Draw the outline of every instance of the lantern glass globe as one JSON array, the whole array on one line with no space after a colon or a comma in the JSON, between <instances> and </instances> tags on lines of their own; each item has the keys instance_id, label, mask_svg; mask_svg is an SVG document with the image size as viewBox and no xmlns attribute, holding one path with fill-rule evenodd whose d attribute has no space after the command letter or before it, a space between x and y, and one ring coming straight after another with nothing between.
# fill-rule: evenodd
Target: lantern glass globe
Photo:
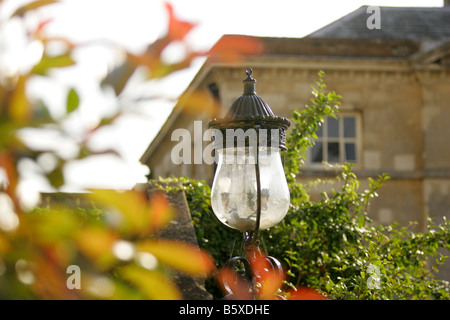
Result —
<instances>
[{"instance_id":1,"label":"lantern glass globe","mask_svg":"<svg viewBox=\"0 0 450 320\"><path fill-rule=\"evenodd\" d=\"M219 220L227 226L244 232L255 230L257 219L257 173L256 163L259 167L261 195L261 212L259 229L267 229L279 223L285 216L288 210L290 201L290 194L281 159L280 148L274 147L237 147L217 149L218 163L211 190L211 203L213 211Z\"/></svg>"}]
</instances>

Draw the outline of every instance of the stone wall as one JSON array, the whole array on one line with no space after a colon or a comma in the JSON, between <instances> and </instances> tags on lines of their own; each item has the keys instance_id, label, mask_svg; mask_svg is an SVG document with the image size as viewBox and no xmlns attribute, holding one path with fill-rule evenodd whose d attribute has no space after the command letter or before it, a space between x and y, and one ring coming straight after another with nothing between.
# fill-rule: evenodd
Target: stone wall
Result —
<instances>
[{"instance_id":1,"label":"stone wall","mask_svg":"<svg viewBox=\"0 0 450 320\"><path fill-rule=\"evenodd\" d=\"M176 217L171 221L169 226L161 230L157 236L161 239L168 239L191 244L198 247L198 244L189 209L184 191L170 192L161 191L161 188L155 188L155 185L160 185L163 189L167 189L169 185L154 181L148 184L148 191L149 197L156 192L164 192L169 200L171 206L175 209ZM172 278L175 283L180 290L184 300L208 300L212 299L211 294L206 291L204 287L204 281L201 280L180 272L174 271ZM172 188L174 185L170 185Z\"/></svg>"}]
</instances>

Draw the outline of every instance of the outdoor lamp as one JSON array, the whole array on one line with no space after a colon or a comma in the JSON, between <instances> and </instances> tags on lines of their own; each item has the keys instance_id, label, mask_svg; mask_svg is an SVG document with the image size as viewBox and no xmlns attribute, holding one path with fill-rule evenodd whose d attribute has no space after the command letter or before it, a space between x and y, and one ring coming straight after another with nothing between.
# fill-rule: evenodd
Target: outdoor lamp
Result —
<instances>
[{"instance_id":1,"label":"outdoor lamp","mask_svg":"<svg viewBox=\"0 0 450 320\"><path fill-rule=\"evenodd\" d=\"M214 213L221 222L229 227L244 232L244 248L258 247L259 243L258 236L260 230L269 228L280 222L285 216L288 210L290 201L290 195L280 155L281 151L286 150L285 139L285 131L290 125L290 121L285 118L276 116L264 100L256 94L255 89L256 80L252 78L252 68L246 70L247 78L243 80L244 88L243 95L236 99L227 113L223 118L210 120L209 127L213 129L214 148L216 152L217 165L211 191L211 204ZM246 258L238 257L229 260L234 263L239 261L248 266ZM270 257L277 268L281 268L279 262Z\"/></svg>"},{"instance_id":2,"label":"outdoor lamp","mask_svg":"<svg viewBox=\"0 0 450 320\"><path fill-rule=\"evenodd\" d=\"M286 149L285 142L285 131L291 123L288 119L276 116L266 102L256 94L255 89L256 80L251 77L252 69L246 71L247 77L244 81L244 93L232 105L224 118L211 120L209 124L210 128L219 130L213 134L217 159L217 166L211 190L211 203L213 211L219 220L227 226L245 233L254 233L256 237L259 230L270 228L282 220L286 214L289 207L290 195L281 159L280 152Z\"/></svg>"}]
</instances>

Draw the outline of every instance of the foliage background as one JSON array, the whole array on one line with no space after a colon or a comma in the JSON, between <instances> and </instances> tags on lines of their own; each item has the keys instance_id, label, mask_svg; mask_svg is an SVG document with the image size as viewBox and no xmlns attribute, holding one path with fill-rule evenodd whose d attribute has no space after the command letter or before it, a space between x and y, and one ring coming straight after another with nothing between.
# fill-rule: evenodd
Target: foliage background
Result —
<instances>
[{"instance_id":1,"label":"foliage background","mask_svg":"<svg viewBox=\"0 0 450 320\"><path fill-rule=\"evenodd\" d=\"M31 81L51 79L56 71L66 72L78 62L74 58L78 49L94 45L102 46L124 58L102 80L94 84L99 91L113 92L115 101L135 101L141 97L130 96L125 89L136 71L145 74L144 81L160 79L189 66L195 58L200 56L223 57L233 53L233 59L238 59L242 53L253 50L253 46L242 46L243 40L239 38L229 45L206 52L197 52L191 49L185 38L195 25L177 18L171 5L166 4L168 19L167 32L139 53L129 51L115 43L103 42L74 43L64 38L47 36L46 28L52 21L43 19L39 12L59 2L58 0L35 0L18 7L8 16L3 14L0 20L0 32L7 32L11 25L21 29L25 43L41 49L35 63L30 63L22 68L0 73L0 280L0 299L178 299L183 296L171 279L174 269L203 279L214 270L215 266L209 254L185 243L156 239L154 234L172 219L173 213L166 198L160 194L148 200L147 194L139 191L88 190L79 196L81 202L89 205L76 209L64 203L45 208L35 208L24 199L23 181L30 174L36 174L56 190L65 186L65 170L71 162L88 159L92 156L109 154L119 158L124 157L114 149L100 150L92 147L92 141L103 128L114 128L121 118L132 112L132 107L112 108L95 123L75 132L66 126L68 119L79 116L82 98L74 87L66 87L65 102L60 113L53 113L44 101L33 99L28 91ZM43 146L29 144L22 138L25 129L36 134L50 133L75 147L72 155L62 154L51 144ZM184 46L186 55L175 63L165 62L161 54L172 42ZM75 284L69 266L78 266L81 271L81 284L75 291L68 287ZM204 102L201 96L196 96L191 105ZM0 11L6 4L0 0Z\"/></svg>"}]
</instances>

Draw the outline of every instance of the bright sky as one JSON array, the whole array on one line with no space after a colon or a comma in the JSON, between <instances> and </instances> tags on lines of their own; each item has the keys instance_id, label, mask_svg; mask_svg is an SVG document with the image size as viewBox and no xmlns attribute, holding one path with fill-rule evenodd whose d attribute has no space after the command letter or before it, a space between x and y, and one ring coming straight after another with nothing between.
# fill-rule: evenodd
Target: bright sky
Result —
<instances>
[{"instance_id":1,"label":"bright sky","mask_svg":"<svg viewBox=\"0 0 450 320\"><path fill-rule=\"evenodd\" d=\"M243 34L259 36L292 37L302 37L332 22L364 5L389 6L437 7L443 6L443 0L417 0L365 1L353 0L349 1L321 0L308 1L290 0L230 0L224 1L202 0L167 0L174 8L177 17L199 23L188 39L195 48L209 49L223 34ZM164 33L167 21L163 0L61 0L61 4L49 6L41 14L41 18L54 17L47 30L50 34L64 36L76 42L95 41L102 39L121 44L132 50L138 51ZM95 146L115 146L125 155L123 162L106 156L95 161L87 160L83 164L77 163L70 164L66 173L69 190L86 187L130 188L137 182L145 182L146 169L139 164L139 159L170 112L175 103L171 102L165 105L148 103L138 107L139 114L135 114L118 123L115 130L106 129L99 133L95 140ZM82 102L77 118L67 122L67 126L75 133L80 129L80 122L87 126L95 122L99 114L91 111L96 108L101 113L107 113L109 108L117 108L117 103L111 97L95 89L95 84L112 65L116 57L109 52L94 46L88 49L80 50L75 57L79 65L78 69L56 75L58 83L36 84L30 88L30 93L38 96L45 92L50 92L49 105L52 109L53 114L58 114L58 106L65 105L66 91L61 87L67 85L75 87L81 96ZM152 92L163 92L173 98L177 97L187 86L200 67L202 61L198 61L191 69L179 73L160 83L154 83L150 86L137 83L134 89L147 95ZM26 0L5 0L4 11L17 9L17 3L26 3ZM50 133L48 137L40 138L34 143L59 142ZM65 151L70 155L71 149L66 147ZM7 36L3 35L0 41L4 41ZM0 17L8 13L0 13ZM177 54L175 49L172 54Z\"/></svg>"}]
</instances>

